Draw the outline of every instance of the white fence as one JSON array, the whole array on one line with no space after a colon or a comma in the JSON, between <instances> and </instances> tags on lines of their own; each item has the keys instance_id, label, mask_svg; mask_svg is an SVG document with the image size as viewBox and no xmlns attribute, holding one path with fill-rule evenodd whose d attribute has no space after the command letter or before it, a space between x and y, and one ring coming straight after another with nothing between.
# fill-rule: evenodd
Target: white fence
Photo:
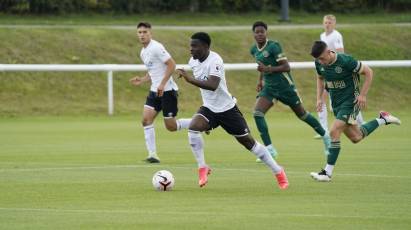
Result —
<instances>
[{"instance_id":1,"label":"white fence","mask_svg":"<svg viewBox=\"0 0 411 230\"><path fill-rule=\"evenodd\" d=\"M77 64L73 65L69 64L0 64L0 71L3 72L107 72L108 92L108 114L111 115L114 113L113 79L113 72L123 72L146 71L146 67L143 65L129 65L107 64L95 64L87 65ZM361 61L364 63L372 67L411 67L411 60L392 60L388 61ZM228 63L224 65L225 70L256 70L257 64L255 63ZM312 62L290 62L291 69L314 69L314 63ZM183 68L188 70L190 69L188 65L177 65L177 68Z\"/></svg>"}]
</instances>

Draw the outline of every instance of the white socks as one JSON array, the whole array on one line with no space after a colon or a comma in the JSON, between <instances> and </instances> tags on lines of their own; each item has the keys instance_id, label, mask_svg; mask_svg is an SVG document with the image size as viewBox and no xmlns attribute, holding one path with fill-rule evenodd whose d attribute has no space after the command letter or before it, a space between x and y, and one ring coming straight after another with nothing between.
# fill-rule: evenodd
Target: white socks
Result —
<instances>
[{"instance_id":1,"label":"white socks","mask_svg":"<svg viewBox=\"0 0 411 230\"><path fill-rule=\"evenodd\" d=\"M184 129L188 129L189 125L191 121L191 119L187 119L181 118L183 119L177 119L176 121L177 125L177 129L178 131Z\"/></svg>"},{"instance_id":2,"label":"white socks","mask_svg":"<svg viewBox=\"0 0 411 230\"><path fill-rule=\"evenodd\" d=\"M386 121L384 119L380 118L376 118L377 123L378 121L379 126L384 125L386 125Z\"/></svg>"},{"instance_id":3,"label":"white socks","mask_svg":"<svg viewBox=\"0 0 411 230\"><path fill-rule=\"evenodd\" d=\"M327 175L331 176L334 168L334 165L331 165L327 164L324 170L326 171Z\"/></svg>"},{"instance_id":4,"label":"white socks","mask_svg":"<svg viewBox=\"0 0 411 230\"><path fill-rule=\"evenodd\" d=\"M357 124L360 125L364 124L364 120L361 112L359 112L356 118Z\"/></svg>"},{"instance_id":5,"label":"white socks","mask_svg":"<svg viewBox=\"0 0 411 230\"><path fill-rule=\"evenodd\" d=\"M328 133L328 113L326 103L322 103L322 111L320 112L318 112L319 121L324 130Z\"/></svg>"},{"instance_id":6,"label":"white socks","mask_svg":"<svg viewBox=\"0 0 411 230\"><path fill-rule=\"evenodd\" d=\"M190 130L188 132L189 142L191 149L200 169L207 166L205 162L204 155L204 148L203 150L204 142L201 133L201 132Z\"/></svg>"},{"instance_id":7,"label":"white socks","mask_svg":"<svg viewBox=\"0 0 411 230\"><path fill-rule=\"evenodd\" d=\"M256 142L251 151L253 153L262 161L269 167L270 167L272 171L276 174L277 174L282 171L282 167L278 165L278 163L274 160L269 152L266 148L265 146L256 141Z\"/></svg>"},{"instance_id":8,"label":"white socks","mask_svg":"<svg viewBox=\"0 0 411 230\"><path fill-rule=\"evenodd\" d=\"M156 149L155 134L154 126L152 123L151 125L145 126L144 127L144 132L146 144L147 149L149 153L148 157L154 157L158 159L158 157L156 153Z\"/></svg>"}]
</instances>

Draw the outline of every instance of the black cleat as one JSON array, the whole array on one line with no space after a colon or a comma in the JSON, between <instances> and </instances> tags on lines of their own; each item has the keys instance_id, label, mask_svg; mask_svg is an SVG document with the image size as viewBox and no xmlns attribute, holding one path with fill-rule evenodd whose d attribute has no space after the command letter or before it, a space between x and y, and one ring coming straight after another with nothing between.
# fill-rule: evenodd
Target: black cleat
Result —
<instances>
[{"instance_id":1,"label":"black cleat","mask_svg":"<svg viewBox=\"0 0 411 230\"><path fill-rule=\"evenodd\" d=\"M144 161L148 163L160 163L160 160L154 157L149 157L144 160Z\"/></svg>"}]
</instances>

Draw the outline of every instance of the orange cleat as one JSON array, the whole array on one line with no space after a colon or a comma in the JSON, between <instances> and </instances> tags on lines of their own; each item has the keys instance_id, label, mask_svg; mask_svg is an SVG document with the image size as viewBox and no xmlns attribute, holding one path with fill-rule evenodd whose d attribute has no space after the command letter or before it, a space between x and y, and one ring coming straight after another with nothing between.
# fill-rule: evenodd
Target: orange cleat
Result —
<instances>
[{"instance_id":1,"label":"orange cleat","mask_svg":"<svg viewBox=\"0 0 411 230\"><path fill-rule=\"evenodd\" d=\"M282 170L277 174L275 174L275 176L277 180L278 184L280 188L280 189L284 190L288 188L289 184L287 177L285 173L284 169Z\"/></svg>"},{"instance_id":2,"label":"orange cleat","mask_svg":"<svg viewBox=\"0 0 411 230\"><path fill-rule=\"evenodd\" d=\"M199 186L202 187L206 185L208 181L208 175L212 174L211 173L211 169L208 167L203 167L198 169L199 175Z\"/></svg>"}]
</instances>

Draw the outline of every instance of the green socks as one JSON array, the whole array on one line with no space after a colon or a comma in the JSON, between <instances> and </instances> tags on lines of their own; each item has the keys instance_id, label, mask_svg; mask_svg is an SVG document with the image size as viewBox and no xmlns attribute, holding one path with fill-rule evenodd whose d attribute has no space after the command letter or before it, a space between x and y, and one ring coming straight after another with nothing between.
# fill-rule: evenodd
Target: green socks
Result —
<instances>
[{"instance_id":1,"label":"green socks","mask_svg":"<svg viewBox=\"0 0 411 230\"><path fill-rule=\"evenodd\" d=\"M329 155L327 157L327 164L331 165L335 165L341 148L340 147L340 141L335 141L337 142L331 142L331 145L329 149Z\"/></svg>"},{"instance_id":2,"label":"green socks","mask_svg":"<svg viewBox=\"0 0 411 230\"><path fill-rule=\"evenodd\" d=\"M260 133L260 135L265 146L272 144L270 136L268 131L268 127L264 117L264 113L257 111L254 113L254 117L256 124L256 125Z\"/></svg>"},{"instance_id":3,"label":"green socks","mask_svg":"<svg viewBox=\"0 0 411 230\"><path fill-rule=\"evenodd\" d=\"M315 132L321 136L324 136L325 132L326 132L316 118L309 113L307 112L306 114L301 117L298 117L312 127L315 131Z\"/></svg>"}]
</instances>

